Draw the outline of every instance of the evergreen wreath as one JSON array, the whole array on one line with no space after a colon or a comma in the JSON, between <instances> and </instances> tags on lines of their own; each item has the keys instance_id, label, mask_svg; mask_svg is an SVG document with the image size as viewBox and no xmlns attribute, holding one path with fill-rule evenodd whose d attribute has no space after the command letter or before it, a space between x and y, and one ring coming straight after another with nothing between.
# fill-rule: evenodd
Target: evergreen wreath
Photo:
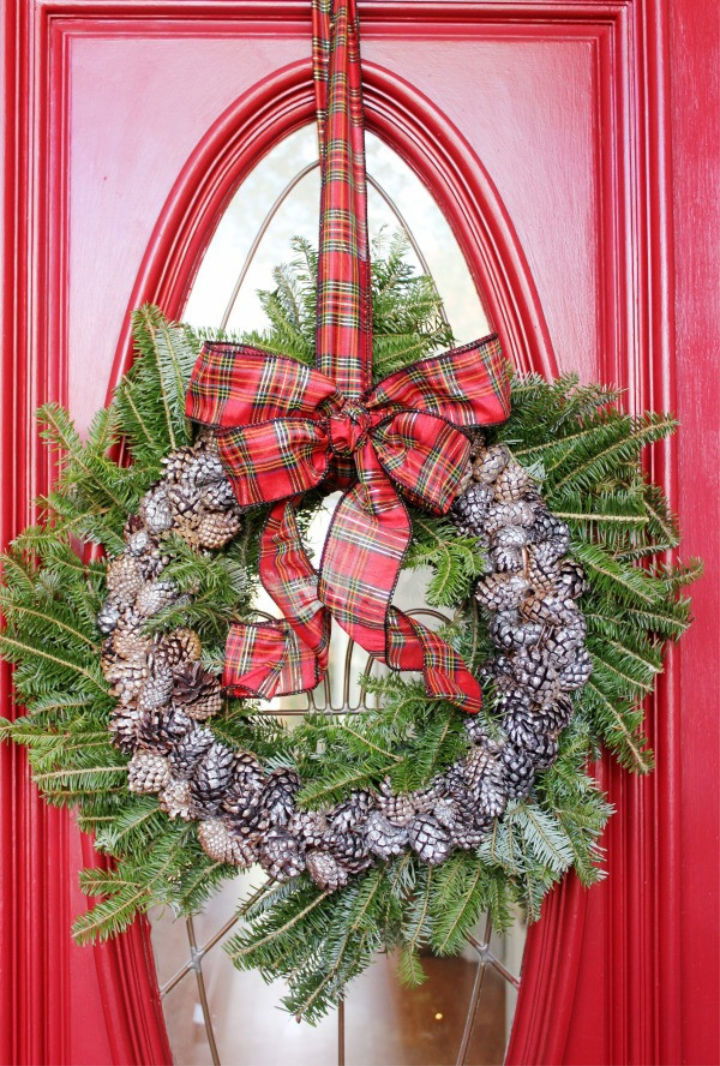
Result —
<instances>
[{"instance_id":1,"label":"evergreen wreath","mask_svg":"<svg viewBox=\"0 0 720 1066\"><path fill-rule=\"evenodd\" d=\"M1 653L15 665L15 691L27 714L1 726L3 735L27 746L35 780L50 803L77 807L81 826L116 864L80 874L84 892L101 900L74 925L79 942L117 934L140 912L164 903L178 913L194 912L235 869L258 861L271 876L240 907L245 926L226 946L234 965L288 981L286 1009L315 1023L380 949L399 949L400 975L409 983L423 980L419 951L456 954L484 910L501 932L519 903L533 919L547 890L572 866L585 885L601 877L599 837L611 809L587 769L603 744L629 769L646 773L653 762L642 732L643 702L662 667L662 645L689 625L689 603L678 593L700 570L661 561L679 539L662 490L648 481L640 465L642 449L675 429L669 415L629 416L616 408L617 391L566 376L550 383L535 375L514 378L509 421L473 439L473 457L450 518L431 516L409 504L414 534L405 566L431 568L427 601L453 613L442 633L484 684L484 709L470 719L405 675L364 678L375 705L353 715L308 714L292 731L251 701L226 698L218 677L229 623L252 618L259 537L267 508L240 512L208 431L195 436L184 416L185 389L202 339L186 327L170 323L152 306L134 315L137 359L82 441L65 410L48 404L39 413L45 439L61 463L57 484L41 504L41 521L23 532L3 558ZM378 379L453 342L431 279L414 274L397 239L373 255L373 371ZM276 289L260 294L270 327L245 342L313 363L317 253L296 240L297 259L276 271ZM306 525L322 500L306 496L300 518Z\"/></svg>"}]
</instances>

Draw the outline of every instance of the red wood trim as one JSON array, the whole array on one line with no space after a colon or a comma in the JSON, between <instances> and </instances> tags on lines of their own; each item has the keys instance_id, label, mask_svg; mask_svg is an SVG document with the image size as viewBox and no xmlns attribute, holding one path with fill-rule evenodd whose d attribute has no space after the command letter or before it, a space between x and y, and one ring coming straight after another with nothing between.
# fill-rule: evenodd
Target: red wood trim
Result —
<instances>
[{"instance_id":1,"label":"red wood trim","mask_svg":"<svg viewBox=\"0 0 720 1066\"><path fill-rule=\"evenodd\" d=\"M713 0L603 0L454 3L374 0L360 4L365 33L388 35L460 34L557 35L569 28L596 39L599 165L603 167L603 302L598 314L616 313L614 335L607 334L607 376L630 384L632 404L677 406L687 421L682 441L657 451L655 473L683 507L691 551L707 544L709 503L699 464L719 465L704 431L712 422L712 346L720 311L705 280L714 268L707 241L717 217L711 168L713 123L720 123L716 73L710 69L710 42L718 43ZM672 662L651 711L659 768L655 776L639 784L614 771L605 778L619 809L607 835L609 881L587 895L570 880L551 897L528 942L518 1015L507 1062L717 1062L720 1057L709 1020L719 996L715 947L702 926L717 913L717 879L711 857L717 838L717 816L708 800L715 786L717 725L704 675L716 656L713 584L707 578L696 594L697 626ZM50 475L28 415L40 399L63 397L65 351L62 156L64 141L47 103L64 76L63 51L70 33L232 33L240 21L257 20L256 32L289 33L309 23L307 2L132 0L6 0L2 25L6 110L5 131L1 394L2 540L6 541L31 518L30 501ZM3 979L0 1054L5 1062L68 1062L74 1015L69 976L78 962L67 933L72 905L63 876L75 834L63 813L46 809L29 783L22 752L6 747L0 754L3 907L0 911L0 960ZM516 349L548 368L552 358L524 260L485 173L462 156L451 127L416 93L379 69L368 66L371 124L437 189L466 255L477 263ZM128 938L94 952L100 972L96 1017L124 1017L119 1033L99 1034L87 1061L168 1062L159 1012L153 1006L148 1034L143 1006L154 979L143 925ZM213 213L191 198L192 157L157 227L136 291L179 308L192 269L213 226ZM291 72L283 129L310 117ZM693 371L675 379L673 307L677 306L683 358L692 359ZM230 195L239 173L215 174L213 211ZM672 231L682 239L679 292L673 292ZM686 159L693 161L704 184L701 207ZM249 147L240 141L225 151L249 165ZM680 719L680 680L685 702L701 724ZM684 111L704 86L692 121ZM432 132L432 167L428 161L425 130ZM705 553L711 570L719 554L716 546ZM3 699L8 700L8 671L2 667ZM708 384L694 391L694 374ZM685 464L678 479L678 448Z\"/></svg>"}]
</instances>

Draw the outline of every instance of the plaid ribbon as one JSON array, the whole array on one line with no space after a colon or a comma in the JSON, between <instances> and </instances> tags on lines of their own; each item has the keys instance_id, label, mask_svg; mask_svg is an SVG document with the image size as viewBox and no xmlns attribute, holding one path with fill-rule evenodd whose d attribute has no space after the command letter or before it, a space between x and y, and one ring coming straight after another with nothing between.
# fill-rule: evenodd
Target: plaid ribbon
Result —
<instances>
[{"instance_id":1,"label":"plaid ribbon","mask_svg":"<svg viewBox=\"0 0 720 1066\"><path fill-rule=\"evenodd\" d=\"M221 458L241 507L272 504L260 542L259 577L283 615L273 622L232 625L226 648L224 684L237 695L269 698L312 689L327 670L331 617L359 644L397 670L422 670L428 692L474 713L481 705L480 687L458 655L436 634L390 604L411 534L410 518L399 492L421 508L445 514L453 503L469 454L469 439L460 429L503 421L509 413L509 381L496 334L412 365L370 388L372 336L361 89L357 23L353 0L313 0L313 54L322 161L321 230L317 304L316 370L285 356L242 345L208 341L201 351L188 387L187 416L216 430ZM322 484L345 491L331 521L318 573L303 547L296 523L296 505L304 493Z\"/></svg>"}]
</instances>

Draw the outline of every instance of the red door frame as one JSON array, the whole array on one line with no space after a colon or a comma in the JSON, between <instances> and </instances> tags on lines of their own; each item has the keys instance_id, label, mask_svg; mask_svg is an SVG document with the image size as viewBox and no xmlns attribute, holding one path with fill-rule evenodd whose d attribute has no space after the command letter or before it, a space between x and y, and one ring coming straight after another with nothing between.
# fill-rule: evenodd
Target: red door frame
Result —
<instances>
[{"instance_id":1,"label":"red door frame","mask_svg":"<svg viewBox=\"0 0 720 1066\"><path fill-rule=\"evenodd\" d=\"M720 125L717 60L720 43L714 0L568 0L429 2L372 0L360 6L367 30L401 34L409 16L430 35L454 24L528 22L539 35L576 25L597 36L599 78L611 88L600 116L623 150L605 184L607 217L614 225L614 254L624 256L627 199L633 200L635 262L607 279L608 292L634 322L633 345L609 350L607 376L628 383L634 406L671 407L684 423L683 434L654 457L654 470L680 511L686 551L704 555L709 572L694 592L697 625L676 654L649 713L659 770L641 783L604 766L600 772L619 810L607 835L609 882L587 894L570 879L553 895L528 940L519 1008L509 1055L510 1063L716 1063L720 1058L713 1026L718 998L717 945L710 934L718 904L716 795L718 723L713 700L717 587L718 515L705 470L718 469L713 356L720 320L714 235L718 233L717 146L712 137ZM65 389L64 280L58 271L64 239L63 132L50 121L50 103L64 94L63 35L80 22L154 20L161 27L199 19L250 18L309 24L307 2L216 0L169 5L159 0L6 0L3 36L6 111L5 120L2 400L2 540L7 540L31 518L30 501L50 476L28 413L46 398L62 399ZM82 906L73 883L56 875L86 862L89 849L65 814L45 808L29 782L22 752L5 747L0 757L2 809L0 960L3 976L1 1061L159 1063L170 1061L144 922L124 938L90 951L73 948L67 932L72 912ZM495 291L510 350L522 352L532 364L552 370L551 351L524 262L501 211L487 210L491 231L481 232L476 208L491 201L493 190L480 169L447 177L447 189L467 187L466 202L448 190L447 214L486 291ZM155 231L132 301L154 298L171 312L180 307L207 230L207 193L191 183L192 159ZM405 154L409 160L428 126L439 168L448 174L458 158L449 131L408 97ZM403 109L403 86L377 71L368 93L374 124L383 133L383 100L395 100L394 121ZM215 190L218 206L238 176ZM116 365L119 372L127 352L123 337Z\"/></svg>"}]
</instances>

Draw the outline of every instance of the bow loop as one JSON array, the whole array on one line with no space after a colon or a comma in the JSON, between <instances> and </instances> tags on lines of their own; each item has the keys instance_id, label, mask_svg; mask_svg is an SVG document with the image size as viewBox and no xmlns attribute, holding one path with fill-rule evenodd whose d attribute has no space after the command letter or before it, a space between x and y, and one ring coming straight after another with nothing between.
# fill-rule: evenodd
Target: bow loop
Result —
<instances>
[{"instance_id":1,"label":"bow loop","mask_svg":"<svg viewBox=\"0 0 720 1066\"><path fill-rule=\"evenodd\" d=\"M424 509L437 513L446 513L454 501L469 455L470 444L466 436L439 416L414 411L401 411L380 424L371 436L380 463L387 476L401 488L407 497Z\"/></svg>"}]
</instances>

